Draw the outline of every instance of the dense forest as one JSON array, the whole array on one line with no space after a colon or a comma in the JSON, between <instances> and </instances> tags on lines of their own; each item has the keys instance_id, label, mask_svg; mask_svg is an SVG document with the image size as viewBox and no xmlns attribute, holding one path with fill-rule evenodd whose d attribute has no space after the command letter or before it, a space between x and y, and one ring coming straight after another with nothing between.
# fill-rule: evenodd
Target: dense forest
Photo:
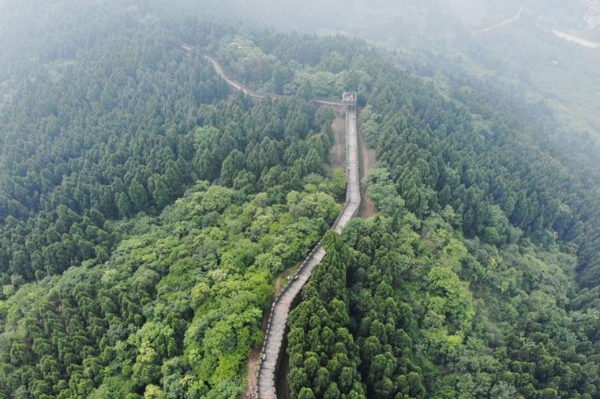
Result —
<instances>
[{"instance_id":1,"label":"dense forest","mask_svg":"<svg viewBox=\"0 0 600 399\"><path fill-rule=\"evenodd\" d=\"M292 397L305 398L367 397L394 398L440 397L481 398L497 397L554 398L598 397L599 304L597 206L599 198L596 146L585 134L564 137L544 103L528 104L483 81L446 74L450 86L442 95L429 83L398 73L389 65L365 65L373 83L362 114L364 136L377 153L381 168L371 171L369 193L383 214L379 218L347 227L342 238L347 247L336 244L303 293L303 300L290 319L290 388Z\"/></svg>"},{"instance_id":2,"label":"dense forest","mask_svg":"<svg viewBox=\"0 0 600 399\"><path fill-rule=\"evenodd\" d=\"M32 77L19 82L19 73L12 74L12 89L4 99L0 114L6 128L2 134L0 213L2 217L0 261L3 282L0 395L7 398L56 398L235 397L245 390L244 375L248 353L262 342L261 320L272 296L274 278L285 269L301 261L336 217L346 188L338 173L331 180L326 158L333 143L333 111L313 105L310 87L298 87L298 97L257 102L232 92L198 51L188 53L181 48L182 39L160 26L137 24L119 29L74 55L56 54Z\"/></svg>"},{"instance_id":3,"label":"dense forest","mask_svg":"<svg viewBox=\"0 0 600 399\"><path fill-rule=\"evenodd\" d=\"M52 8L32 1L3 19L5 45L23 32L16 22L29 18L41 24L27 37L0 50L0 281L0 398L237 398L245 392L248 356L263 343L262 323L274 295L274 282L282 272L297 265L323 235L327 256L316 269L289 321L289 390L292 398L600 398L600 174L597 144L586 133L565 132L544 100L530 102L501 81L466 75L451 60L434 54L404 70L395 63L399 56L353 38L288 34L193 17L151 2L82 3L82 11L59 1ZM341 236L327 231L344 201L345 181L327 159L334 142L334 111L314 105L314 97L337 98L345 90L358 90L363 136L377 154L378 165L364 179L380 215L350 223ZM231 91L202 55L213 54L235 78L260 91L287 95L283 98L258 100Z\"/></svg>"}]
</instances>

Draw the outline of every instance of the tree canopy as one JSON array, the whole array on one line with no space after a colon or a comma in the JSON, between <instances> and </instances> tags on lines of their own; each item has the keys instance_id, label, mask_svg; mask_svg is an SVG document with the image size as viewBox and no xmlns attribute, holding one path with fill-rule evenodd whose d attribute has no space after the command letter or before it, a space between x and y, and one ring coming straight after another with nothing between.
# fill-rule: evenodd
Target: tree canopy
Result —
<instances>
[{"instance_id":1,"label":"tree canopy","mask_svg":"<svg viewBox=\"0 0 600 399\"><path fill-rule=\"evenodd\" d=\"M342 91L358 90L362 135L377 154L378 164L364 180L380 214L369 220L353 220L341 235L325 234L327 254L302 292L302 301L289 317L289 383L291 398L597 398L599 394L600 222L600 172L597 147L583 133L566 134L542 102L527 103L493 79L460 75L441 62L442 81L418 77L394 64L395 55L354 38L287 34L199 19L151 2L82 2L82 11L94 6L99 18L76 19L77 11L60 0L53 6L27 0L22 12L11 11L0 43L9 43L20 31L14 24L26 17L49 24L43 35L34 29L20 51L0 45L0 281L0 398L236 398L246 390L247 357L263 342L262 323L273 299L275 279L285 270L299 264L336 218L345 192L342 174L333 172L327 160L334 142L334 113L313 103L316 97L337 98ZM258 91L287 95L259 100L232 91L203 56L206 52L218 58L232 76Z\"/></svg>"}]
</instances>

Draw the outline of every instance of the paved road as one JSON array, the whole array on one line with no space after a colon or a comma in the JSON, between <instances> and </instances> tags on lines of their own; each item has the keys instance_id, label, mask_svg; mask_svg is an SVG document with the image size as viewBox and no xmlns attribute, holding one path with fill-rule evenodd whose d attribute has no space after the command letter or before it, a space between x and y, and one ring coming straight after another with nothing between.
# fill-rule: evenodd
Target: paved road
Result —
<instances>
[{"instance_id":1,"label":"paved road","mask_svg":"<svg viewBox=\"0 0 600 399\"><path fill-rule=\"evenodd\" d=\"M299 295L303 287L309 279L314 266L320 263L325 255L325 251L320 242L304 262L292 281L278 296L273 303L261 355L261 363L259 368L256 397L260 399L276 399L276 389L277 367L282 353L288 316L295 298ZM315 100L319 104L343 109L345 106L346 116L346 144L347 184L346 203L331 229L340 233L345 226L357 213L361 203L357 128L356 95L349 92L343 103L334 102L326 100ZM249 95L254 98L279 97L256 93L240 83L228 77L221 65L212 57L205 54L205 58L211 61L217 73L232 87Z\"/></svg>"}]
</instances>

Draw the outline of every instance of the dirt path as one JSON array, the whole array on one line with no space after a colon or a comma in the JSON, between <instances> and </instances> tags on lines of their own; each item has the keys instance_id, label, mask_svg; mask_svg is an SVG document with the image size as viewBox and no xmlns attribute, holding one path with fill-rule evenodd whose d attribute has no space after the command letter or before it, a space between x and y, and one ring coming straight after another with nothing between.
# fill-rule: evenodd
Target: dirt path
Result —
<instances>
[{"instance_id":1,"label":"dirt path","mask_svg":"<svg viewBox=\"0 0 600 399\"><path fill-rule=\"evenodd\" d=\"M363 181L368 174L369 170L373 167L376 161L376 151L367 147L363 136L359 134L359 146L361 161L360 170L361 168L361 178ZM367 184L365 183L361 185L362 205L362 217L365 219L375 216L378 212L371 198L366 195Z\"/></svg>"},{"instance_id":2,"label":"dirt path","mask_svg":"<svg viewBox=\"0 0 600 399\"><path fill-rule=\"evenodd\" d=\"M577 44L590 48L600 48L600 43L587 40L574 35L555 30L553 30L553 33L558 37Z\"/></svg>"}]
</instances>

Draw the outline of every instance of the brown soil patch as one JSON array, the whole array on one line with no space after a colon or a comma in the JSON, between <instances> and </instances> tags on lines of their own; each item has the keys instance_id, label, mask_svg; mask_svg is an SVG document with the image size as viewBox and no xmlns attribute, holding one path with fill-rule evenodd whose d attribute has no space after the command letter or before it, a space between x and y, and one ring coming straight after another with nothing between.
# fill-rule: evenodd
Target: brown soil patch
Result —
<instances>
[{"instance_id":1,"label":"brown soil patch","mask_svg":"<svg viewBox=\"0 0 600 399\"><path fill-rule=\"evenodd\" d=\"M366 190L367 186L365 177L367 176L369 171L376 163L376 150L367 148L365 141L359 131L359 146L361 162L360 168L361 178L362 216L365 219L375 216L378 212L372 200L366 194Z\"/></svg>"},{"instance_id":2,"label":"brown soil patch","mask_svg":"<svg viewBox=\"0 0 600 399\"><path fill-rule=\"evenodd\" d=\"M244 399L255 399L255 394L257 390L257 378L258 362L260 355L260 349L254 349L251 354L248 361L248 370L247 383L248 385L246 393L241 397Z\"/></svg>"},{"instance_id":3,"label":"brown soil patch","mask_svg":"<svg viewBox=\"0 0 600 399\"><path fill-rule=\"evenodd\" d=\"M283 272L277 277L275 285L275 291L274 295L277 296L279 293L286 285L288 277L290 277L290 278L295 275L301 265L301 263L299 263L289 268Z\"/></svg>"},{"instance_id":4,"label":"brown soil patch","mask_svg":"<svg viewBox=\"0 0 600 399\"><path fill-rule=\"evenodd\" d=\"M334 121L332 125L335 140L334 145L330 152L330 161L332 172L336 170L345 168L345 147L346 143L345 126L345 120L341 115L336 115L336 119Z\"/></svg>"}]
</instances>

